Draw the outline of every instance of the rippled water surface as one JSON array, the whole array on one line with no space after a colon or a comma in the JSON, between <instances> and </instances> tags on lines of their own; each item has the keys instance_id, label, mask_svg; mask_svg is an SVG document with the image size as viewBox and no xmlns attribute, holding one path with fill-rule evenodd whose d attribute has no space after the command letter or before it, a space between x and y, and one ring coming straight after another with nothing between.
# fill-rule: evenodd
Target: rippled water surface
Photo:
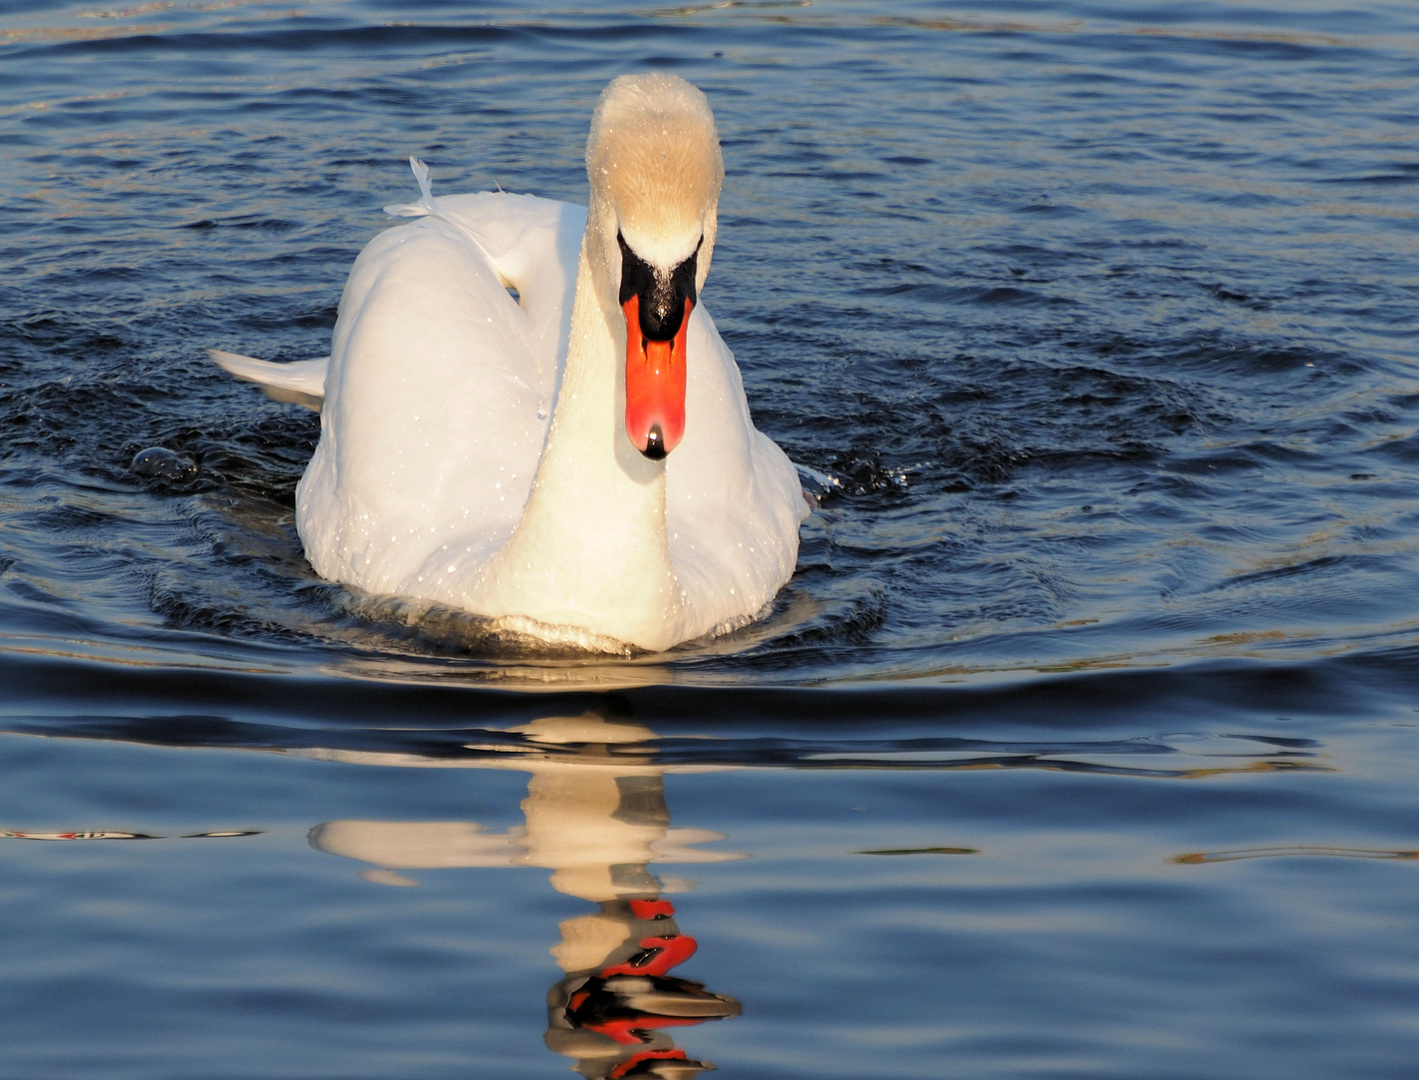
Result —
<instances>
[{"instance_id":1,"label":"rippled water surface","mask_svg":"<svg viewBox=\"0 0 1419 1080\"><path fill-rule=\"evenodd\" d=\"M0 1075L22 1078L434 1078L484 1076L691 1077L710 1062L735 1077L1401 1077L1419 1055L1419 784L1419 143L1419 13L1408 3L730 3L621 9L437 3L37 3L0 5L0 821ZM584 201L583 141L594 98L617 73L669 69L702 86L716 111L728 170L714 268L703 295L740 364L757 424L789 452L819 496L794 577L765 618L724 638L616 659L521 653L455 612L424 613L319 580L305 563L293 525L293 492L319 430L315 414L270 401L209 365L207 346L287 361L325 354L349 263L415 189L405 158L425 158L439 193L495 187Z\"/></svg>"}]
</instances>

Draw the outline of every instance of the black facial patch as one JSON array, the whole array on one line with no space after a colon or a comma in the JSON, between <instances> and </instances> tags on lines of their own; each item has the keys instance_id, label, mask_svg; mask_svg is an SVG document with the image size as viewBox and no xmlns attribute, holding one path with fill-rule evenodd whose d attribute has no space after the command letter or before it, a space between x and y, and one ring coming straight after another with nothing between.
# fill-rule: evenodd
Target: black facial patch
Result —
<instances>
[{"instance_id":1,"label":"black facial patch","mask_svg":"<svg viewBox=\"0 0 1419 1080\"><path fill-rule=\"evenodd\" d=\"M639 297L639 319L642 333L648 340L665 341L673 339L678 332L684 319L686 300L693 304L697 299L695 286L698 253L703 242L703 236L690 257L680 263L667 274L662 274L634 253L618 230L618 242L622 255L622 275L618 301L623 306L633 295Z\"/></svg>"}]
</instances>

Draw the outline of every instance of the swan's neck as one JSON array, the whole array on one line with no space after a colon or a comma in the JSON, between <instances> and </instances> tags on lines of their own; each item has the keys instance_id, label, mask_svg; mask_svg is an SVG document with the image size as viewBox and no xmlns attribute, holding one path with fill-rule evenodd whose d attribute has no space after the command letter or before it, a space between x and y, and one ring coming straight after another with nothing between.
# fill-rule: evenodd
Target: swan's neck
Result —
<instances>
[{"instance_id":1,"label":"swan's neck","mask_svg":"<svg viewBox=\"0 0 1419 1080\"><path fill-rule=\"evenodd\" d=\"M650 461L633 448L624 433L624 346L603 308L584 247L580 257L567 360L546 445L526 509L506 547L488 564L485 609L489 614L531 618L543 624L573 627L649 649L663 649L678 641L683 614L681 591L671 564L666 526L665 461Z\"/></svg>"}]
</instances>

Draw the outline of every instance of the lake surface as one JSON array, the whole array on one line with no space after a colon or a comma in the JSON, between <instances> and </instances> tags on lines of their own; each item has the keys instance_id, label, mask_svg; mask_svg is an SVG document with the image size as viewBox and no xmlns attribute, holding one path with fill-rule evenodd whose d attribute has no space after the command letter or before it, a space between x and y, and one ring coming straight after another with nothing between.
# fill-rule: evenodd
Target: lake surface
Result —
<instances>
[{"instance_id":1,"label":"lake surface","mask_svg":"<svg viewBox=\"0 0 1419 1080\"><path fill-rule=\"evenodd\" d=\"M1400 2L719 3L611 8L446 3L46 2L0 3L0 942L0 1076L137 1080L539 1077L759 1077L1410 1077L1419 1044L1419 9ZM717 114L728 171L707 304L740 363L757 424L787 450L818 497L794 577L765 618L730 635L656 655L601 657L519 651L458 612L424 612L318 580L294 535L293 498L319 419L218 373L207 346L285 361L325 355L348 265L396 204L417 198L407 156L428 161L437 194L496 187L584 201L583 141L596 95L617 73L672 70L704 88ZM167 468L133 467L153 447L171 452Z\"/></svg>"}]
</instances>

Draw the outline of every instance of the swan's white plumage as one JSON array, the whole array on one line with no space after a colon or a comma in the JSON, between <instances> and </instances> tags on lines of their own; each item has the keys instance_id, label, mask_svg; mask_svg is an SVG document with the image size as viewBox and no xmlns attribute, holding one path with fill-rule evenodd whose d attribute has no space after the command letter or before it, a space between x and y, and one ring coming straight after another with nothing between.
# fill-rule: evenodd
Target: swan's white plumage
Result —
<instances>
[{"instance_id":1,"label":"swan's white plumage","mask_svg":"<svg viewBox=\"0 0 1419 1080\"><path fill-rule=\"evenodd\" d=\"M617 79L601 98L588 149L592 212L532 196L492 193L434 198L423 174L421 202L389 210L421 218L376 236L357 259L344 290L323 389L322 436L297 492L297 524L309 559L320 575L370 591L435 601L491 616L534 636L605 648L625 643L656 650L746 621L761 610L793 572L804 503L795 469L779 448L753 427L737 366L702 304L689 316L685 438L664 462L650 462L633 449L623 431L625 327L617 303L620 227L642 258L683 259L702 235L700 285L709 266L722 168L710 111L698 91L672 76ZM279 366L222 353L217 362L239 377L311 396L319 360L295 377Z\"/></svg>"}]
</instances>

